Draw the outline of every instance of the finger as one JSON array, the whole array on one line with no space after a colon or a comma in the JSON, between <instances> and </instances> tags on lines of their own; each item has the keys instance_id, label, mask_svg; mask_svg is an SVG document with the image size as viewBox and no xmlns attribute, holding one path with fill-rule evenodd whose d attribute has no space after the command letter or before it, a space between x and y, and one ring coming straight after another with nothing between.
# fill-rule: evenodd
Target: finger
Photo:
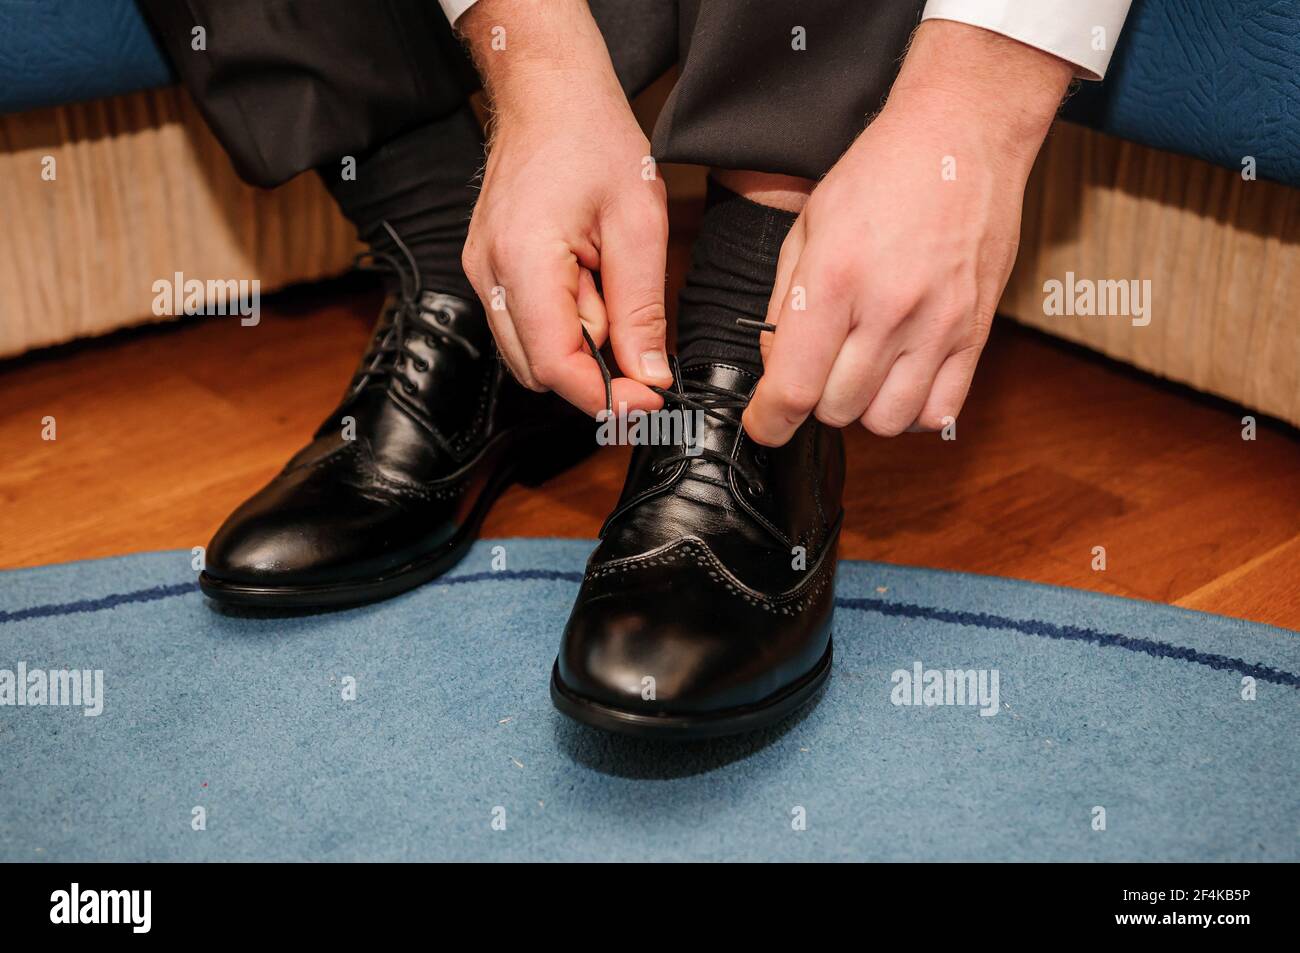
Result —
<instances>
[{"instance_id":1,"label":"finger","mask_svg":"<svg viewBox=\"0 0 1300 953\"><path fill-rule=\"evenodd\" d=\"M982 346L977 345L962 349L949 355L938 371L924 406L915 423L915 429L935 431L942 429L959 415L969 391Z\"/></svg>"},{"instance_id":2,"label":"finger","mask_svg":"<svg viewBox=\"0 0 1300 953\"><path fill-rule=\"evenodd\" d=\"M820 401L828 375L848 333L850 315L848 289L815 277L826 273L825 268L816 264L805 266L806 253L793 270L789 292L784 296L763 375L743 416L744 428L753 440L768 447L785 444Z\"/></svg>"},{"instance_id":3,"label":"finger","mask_svg":"<svg viewBox=\"0 0 1300 953\"><path fill-rule=\"evenodd\" d=\"M888 376L895 362L908 348L908 316L915 310L920 299L901 286L895 288L891 299L878 292L865 294L849 335L829 375L821 399L815 412L819 420L831 426L843 427L861 419Z\"/></svg>"},{"instance_id":4,"label":"finger","mask_svg":"<svg viewBox=\"0 0 1300 953\"><path fill-rule=\"evenodd\" d=\"M804 226L804 217L799 215L783 243L778 258L776 278L772 295L769 300L766 318L767 323L775 325L779 323L782 307L789 294L794 270L803 250L806 234ZM766 368L773 340L773 333L762 333L759 337L760 352L763 363Z\"/></svg>"},{"instance_id":5,"label":"finger","mask_svg":"<svg viewBox=\"0 0 1300 953\"><path fill-rule=\"evenodd\" d=\"M602 223L601 236L600 269L614 355L623 374L640 382L666 387L673 383L666 352L665 276L668 227L665 209L650 203L638 203L634 209L614 215Z\"/></svg>"},{"instance_id":6,"label":"finger","mask_svg":"<svg viewBox=\"0 0 1300 953\"><path fill-rule=\"evenodd\" d=\"M578 316L597 348L603 347L609 331L606 307L596 286L592 272L585 267L580 267L577 302ZM627 405L629 410L634 406L644 409L658 409L642 406L645 396L645 387L638 382L622 378L612 378L610 399L616 414L622 405ZM601 410L606 409L602 400ZM590 353L589 347L585 353Z\"/></svg>"},{"instance_id":7,"label":"finger","mask_svg":"<svg viewBox=\"0 0 1300 953\"><path fill-rule=\"evenodd\" d=\"M817 419L830 426L841 428L859 421L867 410L898 356L900 347L891 337L880 330L859 324L848 336L829 374L820 400L814 412Z\"/></svg>"},{"instance_id":8,"label":"finger","mask_svg":"<svg viewBox=\"0 0 1300 953\"><path fill-rule=\"evenodd\" d=\"M893 364L861 419L864 426L874 434L889 437L896 436L907 430L920 414L931 391L942 358L936 351L903 353Z\"/></svg>"},{"instance_id":9,"label":"finger","mask_svg":"<svg viewBox=\"0 0 1300 953\"><path fill-rule=\"evenodd\" d=\"M578 311L579 267L573 256L565 252L536 255L529 260L517 262L519 273L510 286L519 288L513 297L514 326L524 353L532 380L544 388L553 390L566 400L593 416L606 406L605 384L599 366L587 348ZM614 389L614 402L624 401L629 409L654 410L662 406L662 399L642 384L632 381L621 381ZM584 295L584 307L589 303Z\"/></svg>"},{"instance_id":10,"label":"finger","mask_svg":"<svg viewBox=\"0 0 1300 953\"><path fill-rule=\"evenodd\" d=\"M579 273L577 297L577 309L579 317L597 347L603 346L608 336L608 320L605 305L596 286L592 272L584 267L580 267Z\"/></svg>"},{"instance_id":11,"label":"finger","mask_svg":"<svg viewBox=\"0 0 1300 953\"><path fill-rule=\"evenodd\" d=\"M525 352L516 332L505 292L489 268L487 268L486 287L482 288L475 285L475 290L483 303L490 330L495 340L498 353L514 378L528 389L541 392L545 390L532 377ZM500 289L499 294L493 289Z\"/></svg>"}]
</instances>

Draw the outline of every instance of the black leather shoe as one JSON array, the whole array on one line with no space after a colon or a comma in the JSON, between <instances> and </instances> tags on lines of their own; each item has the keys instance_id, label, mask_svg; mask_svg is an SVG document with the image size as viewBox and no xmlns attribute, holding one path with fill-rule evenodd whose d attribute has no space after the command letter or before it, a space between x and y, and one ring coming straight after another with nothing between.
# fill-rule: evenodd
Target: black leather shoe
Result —
<instances>
[{"instance_id":1,"label":"black leather shoe","mask_svg":"<svg viewBox=\"0 0 1300 953\"><path fill-rule=\"evenodd\" d=\"M668 409L706 412L694 457L679 446L640 446L635 449L622 497L603 528L564 634L551 682L552 699L561 712L595 727L641 736L699 738L750 730L771 724L813 699L828 679L832 657L833 584L844 472L842 435L810 418L784 447L766 450L746 437L738 421L757 381L749 372L720 362L686 368L665 400Z\"/></svg>"},{"instance_id":2,"label":"black leather shoe","mask_svg":"<svg viewBox=\"0 0 1300 953\"><path fill-rule=\"evenodd\" d=\"M595 450L595 424L554 395L538 395L518 386L499 360L481 306L447 294L411 292L387 300L372 341L341 404L279 475L226 519L208 547L200 585L207 595L220 602L261 607L305 609L342 606L390 597L435 578L458 562L472 543L491 504L512 481L536 484Z\"/></svg>"}]
</instances>

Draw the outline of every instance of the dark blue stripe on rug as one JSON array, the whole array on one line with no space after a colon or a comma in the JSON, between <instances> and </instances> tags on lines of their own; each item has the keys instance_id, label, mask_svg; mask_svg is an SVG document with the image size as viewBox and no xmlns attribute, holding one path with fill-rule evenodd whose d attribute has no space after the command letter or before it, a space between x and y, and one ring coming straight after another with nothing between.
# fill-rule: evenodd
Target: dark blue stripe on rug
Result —
<instances>
[{"instance_id":1,"label":"dark blue stripe on rug","mask_svg":"<svg viewBox=\"0 0 1300 953\"><path fill-rule=\"evenodd\" d=\"M163 585L124 593L112 594L98 599L84 600L67 603L41 605L12 611L0 610L0 623L22 621L35 618L54 617L99 611L127 604L151 602L198 591L193 581L179 584Z\"/></svg>"},{"instance_id":2,"label":"dark blue stripe on rug","mask_svg":"<svg viewBox=\"0 0 1300 953\"><path fill-rule=\"evenodd\" d=\"M1237 672L1266 682L1300 688L1300 675L1236 658L1141 638L1030 619L1024 620L984 613L949 610L871 598L837 597L835 601L838 608L980 628L1012 631L1050 639L1081 642L1133 651L1153 657L1176 659L1220 670ZM128 604L151 602L198 591L194 583L181 583L110 595L98 599L40 606L0 613L0 623L92 612ZM584 574L571 571L529 569L492 571L442 577L433 581L432 585L454 585L503 580L524 581L531 580L581 582Z\"/></svg>"},{"instance_id":3,"label":"dark blue stripe on rug","mask_svg":"<svg viewBox=\"0 0 1300 953\"><path fill-rule=\"evenodd\" d=\"M1081 627L1054 624L1038 620L1021 620L984 613L947 610L875 599L842 597L836 599L836 607L875 612L886 615L984 628L1008 630L1051 639L1091 643L1100 646L1121 648L1159 658L1171 658L1195 663L1219 670L1236 671L1260 680L1300 688L1300 675L1226 656L1141 638L1101 632Z\"/></svg>"}]
</instances>

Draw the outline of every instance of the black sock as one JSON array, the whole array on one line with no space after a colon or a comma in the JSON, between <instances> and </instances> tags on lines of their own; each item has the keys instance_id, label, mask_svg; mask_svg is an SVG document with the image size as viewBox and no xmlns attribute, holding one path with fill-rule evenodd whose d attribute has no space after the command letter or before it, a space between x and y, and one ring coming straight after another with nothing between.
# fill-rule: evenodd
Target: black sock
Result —
<instances>
[{"instance_id":1,"label":"black sock","mask_svg":"<svg viewBox=\"0 0 1300 953\"><path fill-rule=\"evenodd\" d=\"M405 132L367 155L356 157L355 179L343 179L343 163L316 169L345 216L356 226L359 238L374 251L397 252L383 225L386 220L413 254L420 271L421 290L442 291L473 300L477 298L461 267L461 256L476 195L472 183L481 168L484 154L481 129L468 105L451 116ZM397 276L384 276L390 292L398 290Z\"/></svg>"},{"instance_id":2,"label":"black sock","mask_svg":"<svg viewBox=\"0 0 1300 953\"><path fill-rule=\"evenodd\" d=\"M775 283L777 261L782 243L797 217L794 213L754 203L709 180L705 213L692 252L692 260L679 301L677 348L681 367L718 360L738 365L758 376L762 373L758 331L735 324L737 318L765 321L769 299Z\"/></svg>"}]
</instances>

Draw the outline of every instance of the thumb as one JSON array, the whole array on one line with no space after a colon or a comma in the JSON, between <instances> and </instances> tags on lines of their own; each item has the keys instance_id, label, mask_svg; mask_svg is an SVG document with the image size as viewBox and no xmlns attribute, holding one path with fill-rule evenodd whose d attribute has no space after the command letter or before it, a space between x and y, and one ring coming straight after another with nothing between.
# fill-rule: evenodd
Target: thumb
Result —
<instances>
[{"instance_id":1,"label":"thumb","mask_svg":"<svg viewBox=\"0 0 1300 953\"><path fill-rule=\"evenodd\" d=\"M635 217L616 218L608 228L603 228L600 269L614 357L625 375L644 384L667 387L673 383L666 352L665 273L668 229L666 209L642 204Z\"/></svg>"}]
</instances>

